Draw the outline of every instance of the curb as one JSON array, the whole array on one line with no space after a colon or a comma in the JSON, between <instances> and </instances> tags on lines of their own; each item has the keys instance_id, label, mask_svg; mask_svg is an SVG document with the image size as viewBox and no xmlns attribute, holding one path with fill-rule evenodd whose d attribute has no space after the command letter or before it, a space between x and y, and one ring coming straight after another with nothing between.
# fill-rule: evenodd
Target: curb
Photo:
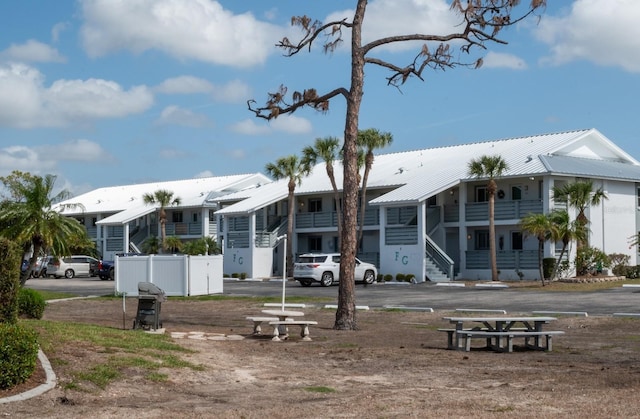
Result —
<instances>
[{"instance_id":1,"label":"curb","mask_svg":"<svg viewBox=\"0 0 640 419\"><path fill-rule=\"evenodd\" d=\"M45 355L40 348L38 352L38 357L45 372L46 376L46 382L30 390L16 395L0 399L0 404L8 403L16 401L23 401L40 395L54 388L57 383L57 378L46 355Z\"/></svg>"}]
</instances>

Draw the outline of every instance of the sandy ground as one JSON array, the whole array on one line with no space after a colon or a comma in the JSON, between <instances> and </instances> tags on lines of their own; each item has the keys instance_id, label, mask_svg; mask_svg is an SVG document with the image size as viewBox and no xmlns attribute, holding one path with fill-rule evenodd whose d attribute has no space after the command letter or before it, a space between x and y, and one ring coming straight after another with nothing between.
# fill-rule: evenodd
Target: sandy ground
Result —
<instances>
[{"instance_id":1,"label":"sandy ground","mask_svg":"<svg viewBox=\"0 0 640 419\"><path fill-rule=\"evenodd\" d=\"M205 366L201 371L185 368L166 369L169 379L163 382L150 381L134 369L126 371L125 378L114 381L103 390L84 383L72 390L63 389L75 370L118 354L103 348L57 347L48 356L58 377L58 387L44 394L29 400L0 405L0 416L20 418L77 418L90 416L96 418L214 417L221 418L304 418L487 417L640 417L640 403L637 396L640 386L640 319L601 317L563 317L554 322L553 328L567 333L554 339L554 352L537 352L517 347L514 353L497 353L477 348L468 353L446 350L446 335L437 331L437 327L449 327L442 317L453 313L404 312L375 310L358 312L359 331L336 331L332 329L336 311L317 306L304 308L305 318L317 321L319 325L311 327L312 342L302 342L295 326L288 341L272 342L269 336L253 337L251 324L244 317L259 314L263 308L260 304L240 300L189 302L171 300L162 304L162 319L167 332L200 332L217 340L180 338L174 340L196 352L181 355L186 361ZM119 300L78 300L49 304L43 317L47 320L85 322L123 329L122 306ZM131 309L124 326L130 329L136 309Z\"/></svg>"}]
</instances>

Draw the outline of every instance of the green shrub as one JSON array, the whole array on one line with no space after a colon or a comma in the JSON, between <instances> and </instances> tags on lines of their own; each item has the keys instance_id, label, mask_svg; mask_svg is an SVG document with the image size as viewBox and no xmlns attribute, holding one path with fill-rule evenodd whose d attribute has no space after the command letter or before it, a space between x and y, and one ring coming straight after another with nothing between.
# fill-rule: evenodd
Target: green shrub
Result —
<instances>
[{"instance_id":1,"label":"green shrub","mask_svg":"<svg viewBox=\"0 0 640 419\"><path fill-rule=\"evenodd\" d=\"M407 274L405 277L405 281L408 282L413 282L415 278L415 275L413 274Z\"/></svg>"},{"instance_id":2,"label":"green shrub","mask_svg":"<svg viewBox=\"0 0 640 419\"><path fill-rule=\"evenodd\" d=\"M630 260L630 256L628 255L618 253L608 254L608 256L613 274L617 276L625 274L628 264Z\"/></svg>"},{"instance_id":3,"label":"green shrub","mask_svg":"<svg viewBox=\"0 0 640 419\"><path fill-rule=\"evenodd\" d=\"M21 288L18 297L18 307L19 315L35 319L41 319L43 315L46 304L44 297L38 292L32 289Z\"/></svg>"},{"instance_id":4,"label":"green shrub","mask_svg":"<svg viewBox=\"0 0 640 419\"><path fill-rule=\"evenodd\" d=\"M228 278L231 276L229 274L225 273L223 274L223 278Z\"/></svg>"},{"instance_id":5,"label":"green shrub","mask_svg":"<svg viewBox=\"0 0 640 419\"><path fill-rule=\"evenodd\" d=\"M385 274L384 277L384 281L388 282L389 280L390 282L393 278L394 277L390 274Z\"/></svg>"},{"instance_id":6,"label":"green shrub","mask_svg":"<svg viewBox=\"0 0 640 419\"><path fill-rule=\"evenodd\" d=\"M247 278L247 274L246 272L242 272L239 274L239 278L242 280L243 280Z\"/></svg>"},{"instance_id":7,"label":"green shrub","mask_svg":"<svg viewBox=\"0 0 640 419\"><path fill-rule=\"evenodd\" d=\"M231 276L233 278L238 278L239 276L239 274L237 273L232 273Z\"/></svg>"},{"instance_id":8,"label":"green shrub","mask_svg":"<svg viewBox=\"0 0 640 419\"><path fill-rule=\"evenodd\" d=\"M578 249L575 260L576 275L580 276L588 274L595 274L604 267L610 267L609 259L606 254L599 249L598 248L585 246Z\"/></svg>"},{"instance_id":9,"label":"green shrub","mask_svg":"<svg viewBox=\"0 0 640 419\"><path fill-rule=\"evenodd\" d=\"M33 374L36 366L38 351L37 334L32 329L26 328L16 323L12 324L8 323L0 323L0 389L7 389L24 382Z\"/></svg>"},{"instance_id":10,"label":"green shrub","mask_svg":"<svg viewBox=\"0 0 640 419\"><path fill-rule=\"evenodd\" d=\"M0 323L6 322L11 323L17 322L18 316L18 291L20 288L20 274L21 252L20 248L14 243L4 238L0 238Z\"/></svg>"},{"instance_id":11,"label":"green shrub","mask_svg":"<svg viewBox=\"0 0 640 419\"><path fill-rule=\"evenodd\" d=\"M397 273L395 279L399 282L404 282L405 280L405 274L399 273Z\"/></svg>"},{"instance_id":12,"label":"green shrub","mask_svg":"<svg viewBox=\"0 0 640 419\"><path fill-rule=\"evenodd\" d=\"M640 278L640 265L635 265L637 266L629 266L625 267L624 276L629 279L635 279Z\"/></svg>"},{"instance_id":13,"label":"green shrub","mask_svg":"<svg viewBox=\"0 0 640 419\"><path fill-rule=\"evenodd\" d=\"M377 282L379 283L384 281L384 275L379 273L378 274L376 279L376 283Z\"/></svg>"}]
</instances>

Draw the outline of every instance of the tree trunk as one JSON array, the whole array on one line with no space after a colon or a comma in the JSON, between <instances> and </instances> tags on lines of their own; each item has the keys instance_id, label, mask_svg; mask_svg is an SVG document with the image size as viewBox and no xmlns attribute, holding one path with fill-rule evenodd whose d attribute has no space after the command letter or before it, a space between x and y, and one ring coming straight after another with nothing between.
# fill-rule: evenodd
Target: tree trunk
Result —
<instances>
[{"instance_id":1,"label":"tree trunk","mask_svg":"<svg viewBox=\"0 0 640 419\"><path fill-rule=\"evenodd\" d=\"M544 237L541 241L539 238L538 252L539 266L539 270L541 281L543 287L545 286L544 275L543 261L544 249Z\"/></svg>"},{"instance_id":2,"label":"tree trunk","mask_svg":"<svg viewBox=\"0 0 640 419\"><path fill-rule=\"evenodd\" d=\"M357 330L355 302L355 267L358 191L357 139L360 107L363 93L364 73L364 54L361 48L361 33L362 23L367 2L359 0L354 17L352 31L352 50L351 86L347 100L347 109L345 125L344 157L343 162L344 173L343 180L343 193L344 205L339 288L338 295L338 306L334 328L340 330Z\"/></svg>"},{"instance_id":3,"label":"tree trunk","mask_svg":"<svg viewBox=\"0 0 640 419\"><path fill-rule=\"evenodd\" d=\"M495 192L490 189L489 192L489 243L490 249L491 267L491 271L492 281L499 281L497 265L497 260L495 238L495 222L494 218Z\"/></svg>"},{"instance_id":4,"label":"tree trunk","mask_svg":"<svg viewBox=\"0 0 640 419\"><path fill-rule=\"evenodd\" d=\"M294 224L295 202L295 198L294 194L295 188L295 183L293 183L293 188L290 181L289 183L288 200L287 234L286 259L286 273L287 277L293 277L293 232Z\"/></svg>"}]
</instances>

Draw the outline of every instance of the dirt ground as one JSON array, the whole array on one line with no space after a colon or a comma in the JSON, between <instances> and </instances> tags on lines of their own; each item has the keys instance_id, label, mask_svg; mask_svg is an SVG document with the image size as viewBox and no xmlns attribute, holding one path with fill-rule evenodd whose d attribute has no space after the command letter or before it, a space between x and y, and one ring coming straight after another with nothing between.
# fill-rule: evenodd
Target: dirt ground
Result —
<instances>
[{"instance_id":1,"label":"dirt ground","mask_svg":"<svg viewBox=\"0 0 640 419\"><path fill-rule=\"evenodd\" d=\"M163 382L148 381L134 370L104 389L85 387L73 390L63 388L79 365L96 362L114 355L113 351L74 347L61 347L47 354L59 379L56 388L33 399L0 405L0 416L14 418L76 418L90 416L96 418L214 417L219 418L338 418L453 417L460 418L509 417L590 417L595 418L640 417L640 319L601 317L565 317L555 321L553 327L567 334L554 338L554 352L540 352L516 348L515 353L496 353L478 348L468 353L446 350L446 335L435 329L450 326L441 318L452 313L442 312L431 313L372 310L357 312L359 331L336 331L332 329L336 310L324 309L319 305L304 308L305 318L319 322L310 329L313 342L302 342L293 327L289 341L272 342L269 336L251 337L252 326L244 317L260 314L261 303L233 300L189 302L171 300L162 304L162 319L167 332L197 332L245 337L240 340L175 339L178 343L196 351L181 355L184 359L206 367L201 371L185 368L166 369L169 379ZM118 300L75 300L47 305L44 319L60 321L86 322L122 329L122 303ZM135 299L130 299L126 327L130 329L135 313ZM312 391L321 388L335 390L328 392Z\"/></svg>"}]
</instances>

